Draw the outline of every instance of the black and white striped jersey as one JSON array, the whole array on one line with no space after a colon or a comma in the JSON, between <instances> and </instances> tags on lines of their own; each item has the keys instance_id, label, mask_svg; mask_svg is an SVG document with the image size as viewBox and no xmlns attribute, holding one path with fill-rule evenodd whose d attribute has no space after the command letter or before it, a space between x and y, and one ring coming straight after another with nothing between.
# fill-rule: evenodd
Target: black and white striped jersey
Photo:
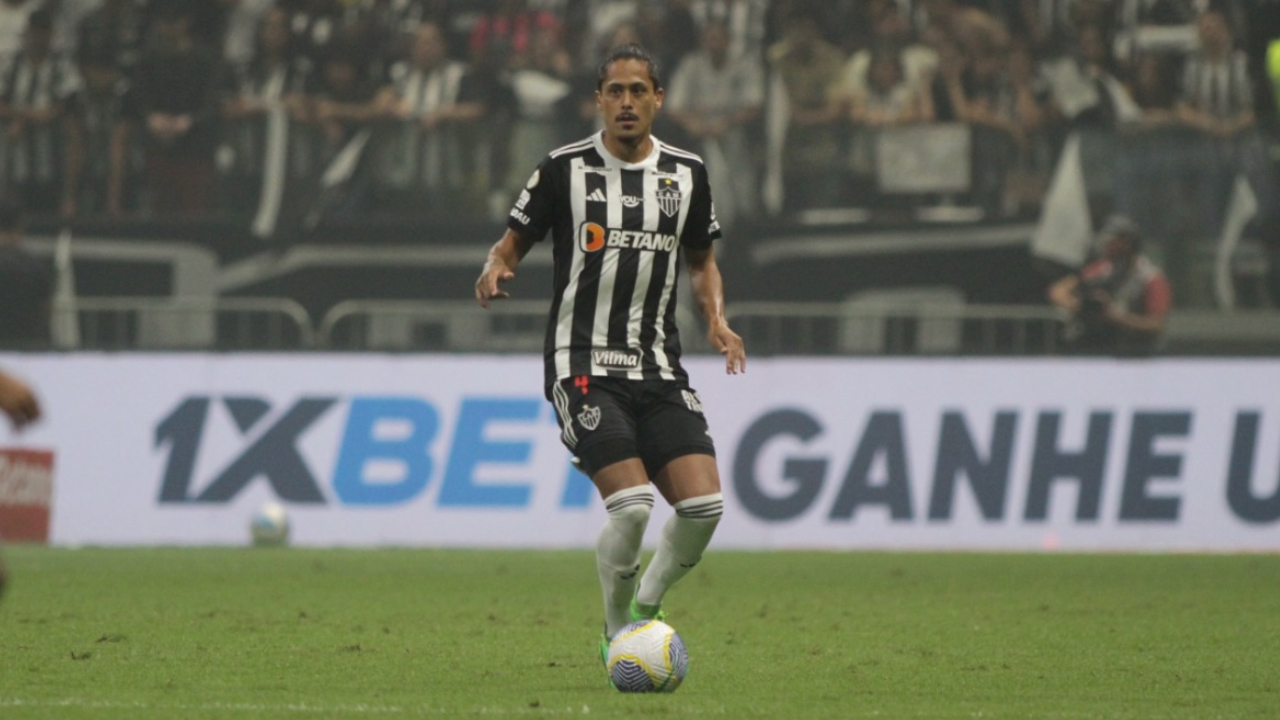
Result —
<instances>
[{"instance_id":1,"label":"black and white striped jersey","mask_svg":"<svg viewBox=\"0 0 1280 720\"><path fill-rule=\"evenodd\" d=\"M607 152L600 133L552 152L533 173L510 213L508 227L538 242L550 231L554 242L554 291L545 343L547 391L559 379L588 375L652 380L688 378L679 361L681 349L675 320L680 248L707 249L721 234L715 215L706 171L700 157L657 141L649 157L638 163L625 163Z\"/></svg>"}]
</instances>

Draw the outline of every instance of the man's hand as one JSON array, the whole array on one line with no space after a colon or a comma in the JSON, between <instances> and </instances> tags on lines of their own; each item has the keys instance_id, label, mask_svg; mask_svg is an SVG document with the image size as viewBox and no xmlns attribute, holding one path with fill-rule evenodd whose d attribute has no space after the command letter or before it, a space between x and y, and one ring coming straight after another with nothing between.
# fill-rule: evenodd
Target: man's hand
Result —
<instances>
[{"instance_id":1,"label":"man's hand","mask_svg":"<svg viewBox=\"0 0 1280 720\"><path fill-rule=\"evenodd\" d=\"M41 414L39 403L32 389L17 379L0 371L0 411L8 416L15 430L19 430L40 418Z\"/></svg>"},{"instance_id":2,"label":"man's hand","mask_svg":"<svg viewBox=\"0 0 1280 720\"><path fill-rule=\"evenodd\" d=\"M746 359L744 343L741 337L725 324L721 323L711 327L708 332L708 338L711 345L720 353L726 356L726 372L731 375L746 372Z\"/></svg>"},{"instance_id":3,"label":"man's hand","mask_svg":"<svg viewBox=\"0 0 1280 720\"><path fill-rule=\"evenodd\" d=\"M508 229L504 235L490 250L475 287L475 297L482 308L488 308L491 300L510 297L508 293L500 288L500 284L513 280L515 276L514 269L533 245L531 241L513 229Z\"/></svg>"},{"instance_id":4,"label":"man's hand","mask_svg":"<svg viewBox=\"0 0 1280 720\"><path fill-rule=\"evenodd\" d=\"M496 263L491 258L484 266L475 286L475 295L480 306L487 309L491 300L500 299L509 297L509 293L501 289L500 284L513 280L515 276L514 271L502 264Z\"/></svg>"}]
</instances>

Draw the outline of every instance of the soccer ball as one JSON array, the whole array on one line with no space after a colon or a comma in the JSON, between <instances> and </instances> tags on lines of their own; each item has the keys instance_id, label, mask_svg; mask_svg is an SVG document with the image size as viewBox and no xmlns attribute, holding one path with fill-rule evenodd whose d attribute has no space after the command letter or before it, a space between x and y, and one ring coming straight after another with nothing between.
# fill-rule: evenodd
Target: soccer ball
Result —
<instances>
[{"instance_id":1,"label":"soccer ball","mask_svg":"<svg viewBox=\"0 0 1280 720\"><path fill-rule=\"evenodd\" d=\"M250 531L253 545L266 546L283 545L287 543L290 529L289 521L284 507L276 502L267 502L252 517L250 524Z\"/></svg>"},{"instance_id":2,"label":"soccer ball","mask_svg":"<svg viewBox=\"0 0 1280 720\"><path fill-rule=\"evenodd\" d=\"M672 627L658 620L642 620L623 627L610 641L607 666L612 683L620 692L673 692L679 687L687 672L689 659L683 640Z\"/></svg>"}]
</instances>

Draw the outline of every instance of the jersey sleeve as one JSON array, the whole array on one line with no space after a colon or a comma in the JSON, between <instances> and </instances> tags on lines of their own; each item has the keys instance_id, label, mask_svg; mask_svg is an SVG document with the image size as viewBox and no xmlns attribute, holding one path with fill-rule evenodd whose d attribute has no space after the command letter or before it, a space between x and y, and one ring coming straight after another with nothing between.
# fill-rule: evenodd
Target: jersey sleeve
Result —
<instances>
[{"instance_id":1,"label":"jersey sleeve","mask_svg":"<svg viewBox=\"0 0 1280 720\"><path fill-rule=\"evenodd\" d=\"M514 203L507 220L507 227L535 241L541 241L555 222L556 190L559 184L559 163L548 157L535 169Z\"/></svg>"},{"instance_id":2,"label":"jersey sleeve","mask_svg":"<svg viewBox=\"0 0 1280 720\"><path fill-rule=\"evenodd\" d=\"M700 250L709 248L714 241L722 237L721 229L715 214L710 185L704 165L699 166L694 179L694 186L687 218L681 238L681 245L689 249Z\"/></svg>"}]
</instances>

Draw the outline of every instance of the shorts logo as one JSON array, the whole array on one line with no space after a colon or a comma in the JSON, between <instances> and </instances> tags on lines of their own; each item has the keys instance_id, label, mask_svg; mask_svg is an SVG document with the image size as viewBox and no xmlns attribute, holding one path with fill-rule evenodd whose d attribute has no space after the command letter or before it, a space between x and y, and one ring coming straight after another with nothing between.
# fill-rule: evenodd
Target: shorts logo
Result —
<instances>
[{"instance_id":1,"label":"shorts logo","mask_svg":"<svg viewBox=\"0 0 1280 720\"><path fill-rule=\"evenodd\" d=\"M584 223L580 228L578 234L579 248L585 252L596 252L604 248L606 241L606 232L603 227L595 223Z\"/></svg>"},{"instance_id":2,"label":"shorts logo","mask_svg":"<svg viewBox=\"0 0 1280 720\"><path fill-rule=\"evenodd\" d=\"M663 178L659 180L656 196L661 210L667 217L674 217L679 211L683 196L677 183L670 178Z\"/></svg>"},{"instance_id":3,"label":"shorts logo","mask_svg":"<svg viewBox=\"0 0 1280 720\"><path fill-rule=\"evenodd\" d=\"M703 406L696 392L688 389L680 391L688 409L693 412L700 413L704 412Z\"/></svg>"},{"instance_id":4,"label":"shorts logo","mask_svg":"<svg viewBox=\"0 0 1280 720\"><path fill-rule=\"evenodd\" d=\"M639 369L641 362L640 351L631 349L622 350L604 349L593 349L591 353L592 361L596 366L607 369L632 370Z\"/></svg>"},{"instance_id":5,"label":"shorts logo","mask_svg":"<svg viewBox=\"0 0 1280 720\"><path fill-rule=\"evenodd\" d=\"M600 408L584 404L582 410L577 416L577 420L586 430L591 431L598 427L601 417L601 412Z\"/></svg>"}]
</instances>

